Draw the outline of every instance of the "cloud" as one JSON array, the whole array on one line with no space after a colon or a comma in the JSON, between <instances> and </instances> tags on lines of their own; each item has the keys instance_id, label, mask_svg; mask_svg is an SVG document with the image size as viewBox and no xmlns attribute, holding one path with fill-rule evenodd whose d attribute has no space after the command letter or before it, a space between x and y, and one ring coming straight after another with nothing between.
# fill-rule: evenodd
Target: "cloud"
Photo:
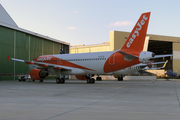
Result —
<instances>
[{"instance_id":1,"label":"cloud","mask_svg":"<svg viewBox=\"0 0 180 120\"><path fill-rule=\"evenodd\" d=\"M76 27L67 27L67 29L72 30L79 29Z\"/></svg>"},{"instance_id":2,"label":"cloud","mask_svg":"<svg viewBox=\"0 0 180 120\"><path fill-rule=\"evenodd\" d=\"M112 23L108 26L112 27L125 26L132 25L134 23L130 21L124 21L122 22L118 21L114 23Z\"/></svg>"}]
</instances>

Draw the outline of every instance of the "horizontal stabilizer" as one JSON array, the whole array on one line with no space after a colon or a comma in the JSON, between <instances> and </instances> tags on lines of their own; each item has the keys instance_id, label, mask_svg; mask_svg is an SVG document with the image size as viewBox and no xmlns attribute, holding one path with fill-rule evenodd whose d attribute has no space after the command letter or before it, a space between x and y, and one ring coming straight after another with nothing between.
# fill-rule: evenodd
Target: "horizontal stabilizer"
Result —
<instances>
[{"instance_id":1,"label":"horizontal stabilizer","mask_svg":"<svg viewBox=\"0 0 180 120\"><path fill-rule=\"evenodd\" d=\"M169 57L174 55L172 54L169 54L165 55L155 55L153 58L153 59L156 58Z\"/></svg>"},{"instance_id":2,"label":"horizontal stabilizer","mask_svg":"<svg viewBox=\"0 0 180 120\"><path fill-rule=\"evenodd\" d=\"M138 57L139 56L132 55L128 53L121 51L117 51L123 55L125 60L130 61Z\"/></svg>"}]
</instances>

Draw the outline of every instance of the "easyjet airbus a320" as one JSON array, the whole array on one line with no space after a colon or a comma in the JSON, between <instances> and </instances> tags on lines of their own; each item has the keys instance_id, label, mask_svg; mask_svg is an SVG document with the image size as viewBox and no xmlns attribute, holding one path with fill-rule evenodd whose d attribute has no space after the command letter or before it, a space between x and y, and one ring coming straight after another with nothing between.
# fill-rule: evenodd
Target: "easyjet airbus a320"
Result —
<instances>
[{"instance_id":1,"label":"easyjet airbus a320","mask_svg":"<svg viewBox=\"0 0 180 120\"><path fill-rule=\"evenodd\" d=\"M94 83L95 81L92 77L93 74L101 75L106 74L111 74L122 69L138 64L154 57L155 54L151 52L145 51L143 51L143 48L147 30L150 16L150 12L147 12L142 14L137 22L134 27L132 31L124 44L120 49L116 51L104 52L89 53L71 54L44 55L36 58L35 58L31 61L27 61L8 57L7 59L15 60L16 61L23 62L30 65L34 67L30 72L30 75L32 79L37 80L42 80L46 77L51 73L57 74L58 78L56 79L56 83L64 83L65 81L63 77L63 75L76 75L77 78L81 80L87 80L87 83Z\"/></svg>"}]
</instances>

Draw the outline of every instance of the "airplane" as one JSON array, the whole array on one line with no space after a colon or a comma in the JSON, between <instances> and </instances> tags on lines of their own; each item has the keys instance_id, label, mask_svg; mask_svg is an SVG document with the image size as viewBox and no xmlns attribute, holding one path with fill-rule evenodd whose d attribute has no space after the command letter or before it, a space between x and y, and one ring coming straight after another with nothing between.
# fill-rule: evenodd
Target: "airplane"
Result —
<instances>
[{"instance_id":1,"label":"airplane","mask_svg":"<svg viewBox=\"0 0 180 120\"><path fill-rule=\"evenodd\" d=\"M79 80L83 80L86 79L88 84L89 83L95 83L95 79L91 77L95 74L109 74L113 72L115 72L140 63L143 63L148 60L154 57L156 55L152 52L147 51L143 51L143 48L147 30L150 16L150 12L148 12L141 14L141 15L123 46L119 50L106 52L85 53L71 54L67 54L45 55L39 56L30 61L28 61L14 58L10 58L10 54L7 58L8 60L12 60L16 61L23 62L30 65L31 67L30 75L33 80L39 80L41 81L51 73L58 75L58 77L56 81L57 84L61 83L65 83L65 79L62 77L65 75L76 75L76 76Z\"/></svg>"},{"instance_id":2,"label":"airplane","mask_svg":"<svg viewBox=\"0 0 180 120\"><path fill-rule=\"evenodd\" d=\"M113 72L112 75L114 75L115 78L118 78L118 81L123 81L123 76L127 75L128 74L136 74L143 71L148 70L153 70L164 69L166 65L168 62L168 60L165 61L167 62L156 62L154 63L150 62L146 64L141 63L127 68L117 71ZM156 65L158 64L165 64L161 67L152 67L152 65ZM166 57L171 56L173 55L166 55ZM96 80L99 80L97 77Z\"/></svg>"}]
</instances>

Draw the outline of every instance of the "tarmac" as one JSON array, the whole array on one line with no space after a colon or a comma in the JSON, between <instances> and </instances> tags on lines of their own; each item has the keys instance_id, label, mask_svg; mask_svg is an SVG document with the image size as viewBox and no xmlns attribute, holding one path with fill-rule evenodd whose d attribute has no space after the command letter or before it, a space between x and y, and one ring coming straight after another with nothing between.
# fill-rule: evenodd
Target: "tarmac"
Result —
<instances>
[{"instance_id":1,"label":"tarmac","mask_svg":"<svg viewBox=\"0 0 180 120\"><path fill-rule=\"evenodd\" d=\"M84 81L72 80L67 80L65 84L56 84L54 80L49 80L42 83L38 82L29 82L7 81L0 81L0 120L180 120L180 81L163 81L165 80L157 81L147 81L139 80L113 81L98 81L94 84L88 84Z\"/></svg>"}]
</instances>

